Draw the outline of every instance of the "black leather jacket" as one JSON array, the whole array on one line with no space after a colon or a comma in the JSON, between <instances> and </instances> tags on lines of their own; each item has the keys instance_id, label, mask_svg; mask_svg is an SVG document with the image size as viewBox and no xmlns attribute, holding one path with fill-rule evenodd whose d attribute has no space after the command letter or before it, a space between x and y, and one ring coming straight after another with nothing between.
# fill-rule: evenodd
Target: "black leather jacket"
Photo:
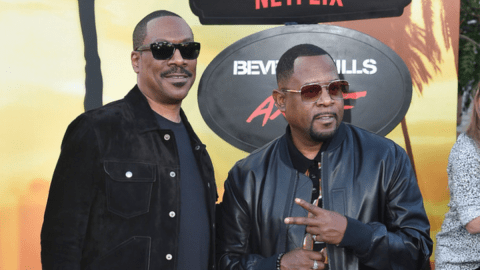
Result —
<instances>
[{"instance_id":1,"label":"black leather jacket","mask_svg":"<svg viewBox=\"0 0 480 270\"><path fill-rule=\"evenodd\" d=\"M324 208L347 216L348 224L344 238L339 246L327 245L330 269L336 270L365 269L402 269L409 270L420 269L427 263L432 251L432 241L429 236L429 222L423 206L423 200L410 162L404 150L392 141L347 124L342 123L322 156L322 192L324 199ZM284 224L284 218L290 216L307 216L307 211L294 203L294 198L301 198L307 201L311 199L312 182L308 177L294 169L290 159L287 147L287 139L284 135L239 161L231 170L225 183L225 191L217 226L217 258L220 269L276 269L275 264L278 254L302 247L306 226Z\"/></svg>"},{"instance_id":2,"label":"black leather jacket","mask_svg":"<svg viewBox=\"0 0 480 270\"><path fill-rule=\"evenodd\" d=\"M63 140L61 152L52 181L41 236L41 252L43 269L66 269L70 270L83 269L175 269L178 243L180 199L180 188L178 177L180 169L174 136L171 131L161 129L146 99L136 85L123 99L83 114L70 124ZM216 198L216 188L212 163L204 146L195 134L182 111L181 116L190 136L190 141L204 184L211 225L210 269L214 269L214 210Z\"/></svg>"}]
</instances>

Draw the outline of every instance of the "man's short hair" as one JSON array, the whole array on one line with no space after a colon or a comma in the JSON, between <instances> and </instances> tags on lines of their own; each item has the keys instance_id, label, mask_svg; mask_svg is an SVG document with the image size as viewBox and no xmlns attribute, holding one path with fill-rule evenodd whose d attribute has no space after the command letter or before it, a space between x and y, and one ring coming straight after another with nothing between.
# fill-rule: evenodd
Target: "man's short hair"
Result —
<instances>
[{"instance_id":1,"label":"man's short hair","mask_svg":"<svg viewBox=\"0 0 480 270\"><path fill-rule=\"evenodd\" d=\"M134 50L142 45L145 38L147 34L147 27L146 27L149 21L156 18L168 16L172 16L181 18L182 17L177 14L166 10L159 10L151 13L144 17L136 26L133 32L133 48Z\"/></svg>"},{"instance_id":2,"label":"man's short hair","mask_svg":"<svg viewBox=\"0 0 480 270\"><path fill-rule=\"evenodd\" d=\"M317 46L310 44L301 44L293 47L286 51L280 58L276 68L276 73L277 85L281 82L287 81L291 77L294 72L294 62L298 57L307 56L312 56L327 55L333 60L330 54L321 48Z\"/></svg>"}]
</instances>

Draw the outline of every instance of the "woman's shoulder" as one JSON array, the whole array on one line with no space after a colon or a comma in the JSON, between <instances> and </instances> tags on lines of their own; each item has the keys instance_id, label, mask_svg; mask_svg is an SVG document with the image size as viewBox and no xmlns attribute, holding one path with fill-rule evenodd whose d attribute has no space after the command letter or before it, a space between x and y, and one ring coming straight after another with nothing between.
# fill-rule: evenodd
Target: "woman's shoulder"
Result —
<instances>
[{"instance_id":1,"label":"woman's shoulder","mask_svg":"<svg viewBox=\"0 0 480 270\"><path fill-rule=\"evenodd\" d=\"M459 167L472 166L473 164L480 163L480 150L476 142L466 134L462 132L458 137L455 143L450 152L449 159L449 166Z\"/></svg>"},{"instance_id":2,"label":"woman's shoulder","mask_svg":"<svg viewBox=\"0 0 480 270\"><path fill-rule=\"evenodd\" d=\"M461 133L458 137L451 151L453 153L476 154L480 154L479 148L477 143L465 133Z\"/></svg>"}]
</instances>

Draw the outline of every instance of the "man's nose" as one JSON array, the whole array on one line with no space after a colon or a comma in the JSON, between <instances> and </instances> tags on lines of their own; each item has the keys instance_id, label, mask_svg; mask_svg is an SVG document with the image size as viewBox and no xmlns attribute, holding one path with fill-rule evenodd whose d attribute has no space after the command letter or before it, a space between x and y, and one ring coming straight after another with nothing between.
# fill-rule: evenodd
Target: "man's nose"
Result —
<instances>
[{"instance_id":1,"label":"man's nose","mask_svg":"<svg viewBox=\"0 0 480 270\"><path fill-rule=\"evenodd\" d=\"M173 63L179 66L183 65L185 64L185 60L182 56L180 52L176 47L174 53L172 56L169 60L170 63Z\"/></svg>"},{"instance_id":2,"label":"man's nose","mask_svg":"<svg viewBox=\"0 0 480 270\"><path fill-rule=\"evenodd\" d=\"M322 90L317 101L317 105L321 105L322 104L325 106L330 106L334 101L330 95L328 89L327 91L326 86L322 87Z\"/></svg>"}]
</instances>

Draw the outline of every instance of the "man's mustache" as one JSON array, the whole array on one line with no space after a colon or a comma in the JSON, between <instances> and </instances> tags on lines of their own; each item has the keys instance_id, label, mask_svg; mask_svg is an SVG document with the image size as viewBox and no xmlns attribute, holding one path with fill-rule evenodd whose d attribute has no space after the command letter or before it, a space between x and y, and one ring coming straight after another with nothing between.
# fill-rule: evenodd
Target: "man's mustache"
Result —
<instances>
[{"instance_id":1,"label":"man's mustache","mask_svg":"<svg viewBox=\"0 0 480 270\"><path fill-rule=\"evenodd\" d=\"M160 76L162 77L166 77L167 75L174 74L184 74L188 76L188 77L192 77L193 75L192 73L187 70L183 67L176 67L174 66L169 70L161 73Z\"/></svg>"}]
</instances>

